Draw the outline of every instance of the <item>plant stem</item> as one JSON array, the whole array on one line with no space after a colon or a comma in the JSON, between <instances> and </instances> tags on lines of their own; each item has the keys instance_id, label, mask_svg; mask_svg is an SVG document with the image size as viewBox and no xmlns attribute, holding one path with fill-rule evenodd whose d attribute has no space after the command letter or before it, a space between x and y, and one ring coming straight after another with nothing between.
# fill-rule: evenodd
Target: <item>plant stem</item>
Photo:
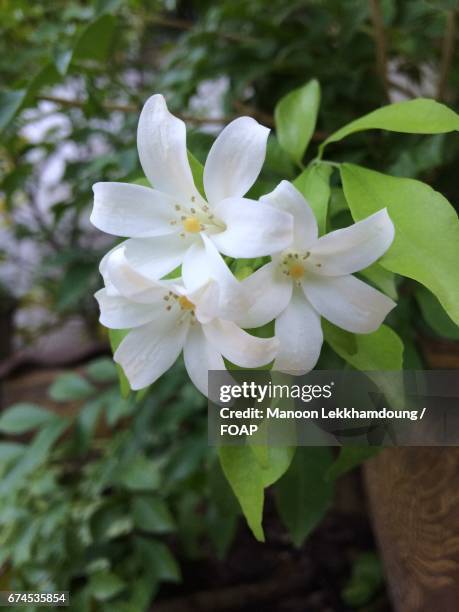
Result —
<instances>
[{"instance_id":1,"label":"plant stem","mask_svg":"<svg viewBox=\"0 0 459 612\"><path fill-rule=\"evenodd\" d=\"M386 98L389 100L390 88L388 75L387 48L386 37L383 18L379 0L370 0L371 18L373 26L373 33L375 44L377 67L382 83Z\"/></svg>"},{"instance_id":2,"label":"plant stem","mask_svg":"<svg viewBox=\"0 0 459 612\"><path fill-rule=\"evenodd\" d=\"M456 13L454 9L448 12L446 20L445 34L442 43L442 48L439 72L440 74L438 82L436 99L444 101L447 94L447 87L449 74L452 64L456 39Z\"/></svg>"}]
</instances>

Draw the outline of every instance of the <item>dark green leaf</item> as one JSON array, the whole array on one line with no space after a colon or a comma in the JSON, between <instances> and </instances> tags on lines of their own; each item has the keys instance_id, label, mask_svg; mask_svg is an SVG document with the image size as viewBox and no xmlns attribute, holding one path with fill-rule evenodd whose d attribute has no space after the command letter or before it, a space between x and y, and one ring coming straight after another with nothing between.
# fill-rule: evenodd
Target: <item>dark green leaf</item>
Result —
<instances>
[{"instance_id":1,"label":"dark green leaf","mask_svg":"<svg viewBox=\"0 0 459 612\"><path fill-rule=\"evenodd\" d=\"M6 91L0 93L0 131L7 127L21 107L27 92L25 89Z\"/></svg>"},{"instance_id":2,"label":"dark green leaf","mask_svg":"<svg viewBox=\"0 0 459 612\"><path fill-rule=\"evenodd\" d=\"M125 588L126 584L121 578L112 572L106 571L102 572L98 572L90 576L89 588L94 598L101 601L105 601L110 599L119 593Z\"/></svg>"},{"instance_id":3,"label":"dark green leaf","mask_svg":"<svg viewBox=\"0 0 459 612\"><path fill-rule=\"evenodd\" d=\"M381 449L374 447L344 447L340 449L340 453L329 469L326 475L327 479L333 480L353 469L358 466L363 462L379 453Z\"/></svg>"},{"instance_id":4,"label":"dark green leaf","mask_svg":"<svg viewBox=\"0 0 459 612\"><path fill-rule=\"evenodd\" d=\"M51 386L49 390L49 394L52 399L59 402L83 400L95 392L95 388L85 379L81 376L75 373L66 373L58 377Z\"/></svg>"},{"instance_id":5,"label":"dark green leaf","mask_svg":"<svg viewBox=\"0 0 459 612\"><path fill-rule=\"evenodd\" d=\"M128 489L136 491L141 490L149 491L157 489L160 483L160 474L158 465L141 454L132 459L126 464L121 466L117 473L116 482Z\"/></svg>"},{"instance_id":6,"label":"dark green leaf","mask_svg":"<svg viewBox=\"0 0 459 612\"><path fill-rule=\"evenodd\" d=\"M52 412L34 404L26 403L19 403L10 407L0 414L0 431L6 434L21 434L40 427L56 419L56 415Z\"/></svg>"},{"instance_id":7,"label":"dark green leaf","mask_svg":"<svg viewBox=\"0 0 459 612\"><path fill-rule=\"evenodd\" d=\"M298 447L291 465L288 470L275 486L277 508L282 519L289 531L295 546L301 546L305 539L321 520L331 504L333 493L333 485L324 478L333 461L332 453L328 448L322 447L314 448Z\"/></svg>"},{"instance_id":8,"label":"dark green leaf","mask_svg":"<svg viewBox=\"0 0 459 612\"><path fill-rule=\"evenodd\" d=\"M167 533L173 531L175 527L173 518L167 506L163 500L157 497L150 495L146 496L136 496L132 503L132 508L134 523L141 530L153 533Z\"/></svg>"}]
</instances>

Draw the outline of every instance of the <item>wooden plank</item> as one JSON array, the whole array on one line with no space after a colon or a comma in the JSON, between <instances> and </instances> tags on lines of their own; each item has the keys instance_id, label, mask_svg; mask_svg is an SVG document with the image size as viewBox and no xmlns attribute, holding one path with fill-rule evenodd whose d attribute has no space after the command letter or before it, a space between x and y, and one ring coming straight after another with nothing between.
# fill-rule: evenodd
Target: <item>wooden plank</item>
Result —
<instances>
[{"instance_id":1,"label":"wooden plank","mask_svg":"<svg viewBox=\"0 0 459 612\"><path fill-rule=\"evenodd\" d=\"M459 448L388 448L364 465L364 473L373 522L383 559L390 592L397 612L457 612L459 608Z\"/></svg>"}]
</instances>

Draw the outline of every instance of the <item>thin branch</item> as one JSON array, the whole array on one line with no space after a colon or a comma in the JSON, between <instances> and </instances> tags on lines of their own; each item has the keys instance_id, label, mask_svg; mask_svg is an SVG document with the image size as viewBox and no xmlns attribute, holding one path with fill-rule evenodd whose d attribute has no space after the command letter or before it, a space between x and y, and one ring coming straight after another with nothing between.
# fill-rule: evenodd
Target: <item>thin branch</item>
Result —
<instances>
[{"instance_id":1,"label":"thin branch","mask_svg":"<svg viewBox=\"0 0 459 612\"><path fill-rule=\"evenodd\" d=\"M373 28L373 35L375 42L375 46L377 67L382 83L386 98L389 99L390 89L388 74L387 47L383 18L379 0L370 0L371 17Z\"/></svg>"},{"instance_id":2,"label":"thin branch","mask_svg":"<svg viewBox=\"0 0 459 612\"><path fill-rule=\"evenodd\" d=\"M166 17L159 15L150 15L145 18L155 24L168 28L176 29L184 31L189 31L197 27L195 22L186 20ZM232 42L243 43L256 43L257 41L255 38L230 32L225 32L216 30L212 32L218 37L225 39Z\"/></svg>"},{"instance_id":3,"label":"thin branch","mask_svg":"<svg viewBox=\"0 0 459 612\"><path fill-rule=\"evenodd\" d=\"M452 64L454 53L456 38L456 12L454 9L448 12L447 17L444 37L442 43L441 59L439 71L440 75L439 77L436 96L438 100L445 100L447 93L448 80L449 74Z\"/></svg>"},{"instance_id":4,"label":"thin branch","mask_svg":"<svg viewBox=\"0 0 459 612\"><path fill-rule=\"evenodd\" d=\"M202 124L225 124L232 120L235 117L200 117L186 114L182 114L174 112L175 115L187 122L201 125ZM73 108L78 108L83 109L87 103L83 101L59 97L50 95L40 95L38 99L54 103L64 107ZM139 113L141 109L138 105L109 103L102 103L102 107L109 112L117 111L125 113Z\"/></svg>"}]
</instances>

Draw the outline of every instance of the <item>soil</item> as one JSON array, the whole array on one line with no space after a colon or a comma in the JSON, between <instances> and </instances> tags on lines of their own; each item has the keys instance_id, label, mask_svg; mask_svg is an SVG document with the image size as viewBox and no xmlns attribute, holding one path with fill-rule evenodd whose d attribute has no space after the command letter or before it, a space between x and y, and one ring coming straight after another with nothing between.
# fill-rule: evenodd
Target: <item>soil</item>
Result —
<instances>
[{"instance_id":1,"label":"soil","mask_svg":"<svg viewBox=\"0 0 459 612\"><path fill-rule=\"evenodd\" d=\"M219 561L214 558L192 561L180 560L183 573L183 584L163 587L152 608L152 612L317 612L348 612L356 609L362 612L391 612L392 608L383 589L375 595L370 603L361 608L351 608L344 603L341 594L351 575L353 562L359 554L376 550L370 525L365 515L360 513L350 514L332 510L299 550L292 546L284 529L277 519L272 502L268 502L267 515L265 521L266 544L258 543L241 522L237 536L225 560Z\"/></svg>"}]
</instances>

